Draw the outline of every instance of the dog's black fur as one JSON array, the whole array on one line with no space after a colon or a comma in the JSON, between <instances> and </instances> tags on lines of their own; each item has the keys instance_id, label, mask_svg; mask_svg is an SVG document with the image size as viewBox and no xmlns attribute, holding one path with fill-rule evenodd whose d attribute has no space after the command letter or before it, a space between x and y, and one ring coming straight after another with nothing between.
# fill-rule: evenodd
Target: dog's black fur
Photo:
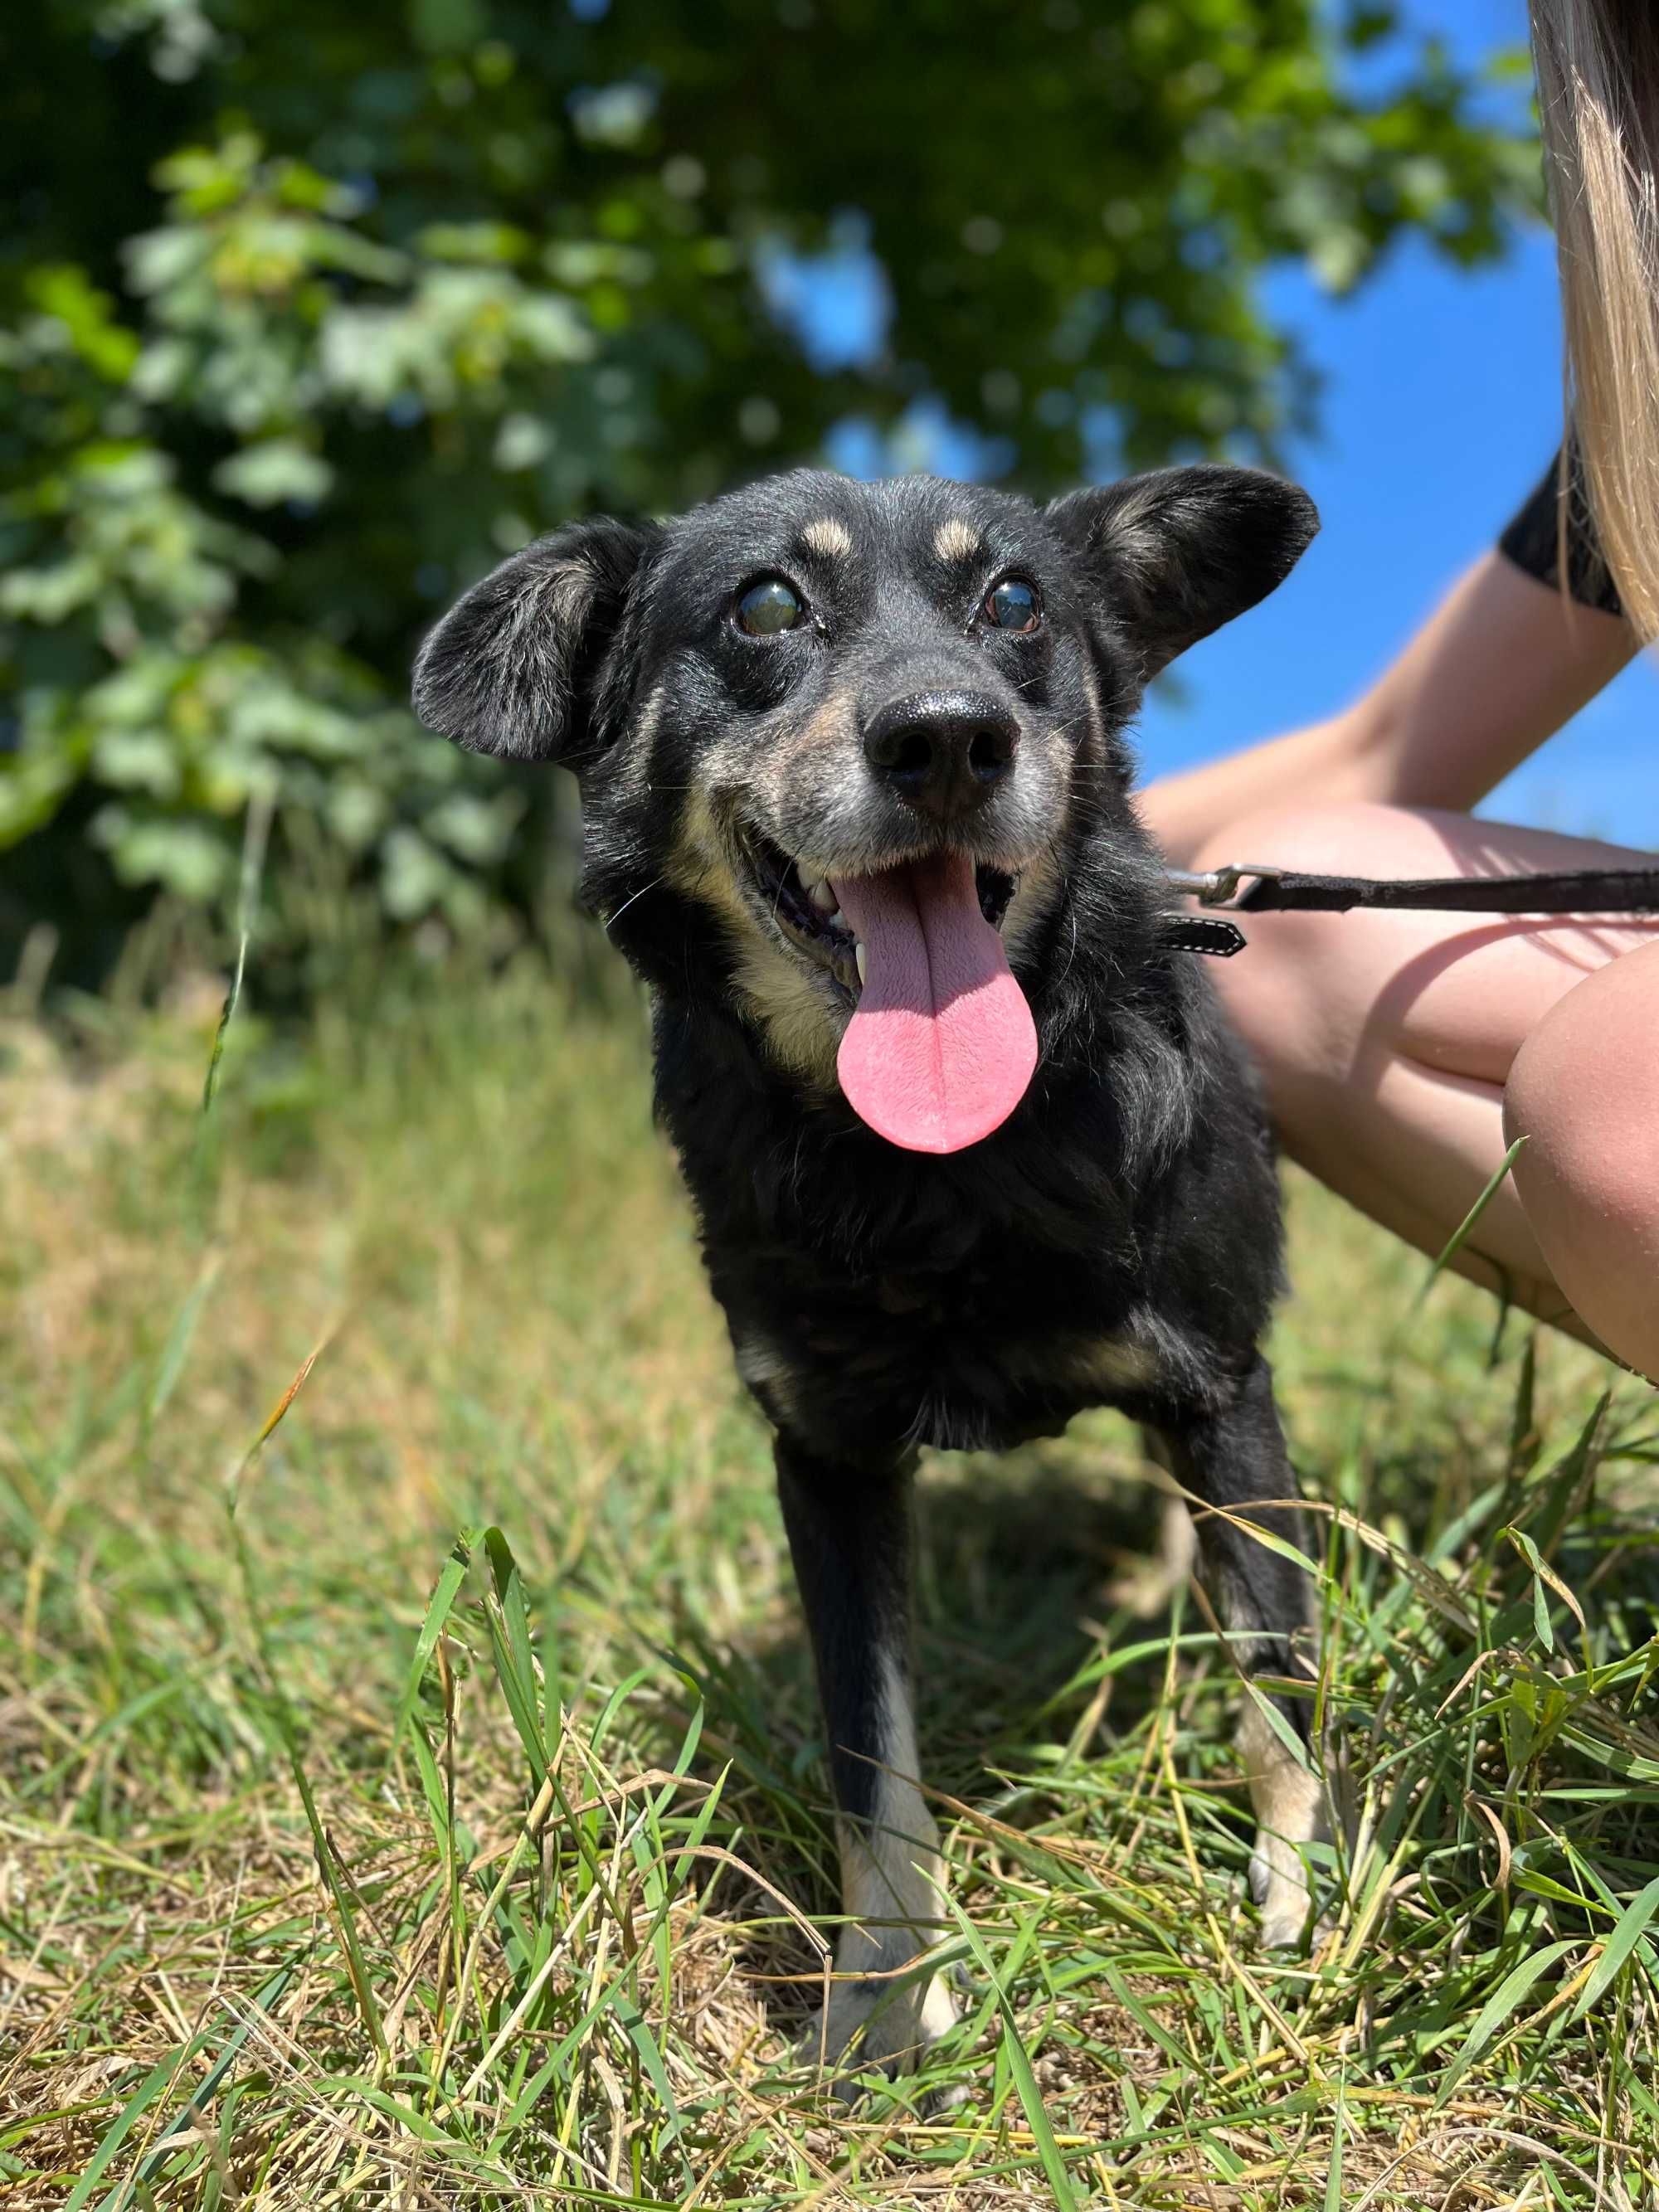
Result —
<instances>
[{"instance_id":1,"label":"dog's black fur","mask_svg":"<svg viewBox=\"0 0 1659 2212\"><path fill-rule=\"evenodd\" d=\"M580 522L529 547L472 590L428 639L416 671L416 706L427 726L476 750L568 764L582 782L586 897L653 994L657 1100L696 1206L707 1266L745 1376L775 1427L782 1503L819 1668L836 1787L854 1853L893 1810L883 1782L904 1752L907 1486L918 1446L989 1448L1057 1431L1085 1407L1111 1404L1147 1427L1184 1487L1201 1502L1200 1570L1242 1664L1271 1676L1304 1674L1308 1594L1298 1570L1250 1534L1251 1509L1293 1492L1259 1340L1281 1278L1275 1169L1252 1086L1196 959L1171 945L1160 860L1134 812L1123 732L1152 673L1278 584L1317 527L1303 494L1255 471L1170 470L1037 507L995 492L915 477L870 487L805 471L759 483L665 526ZM833 1050L857 996L845 946L801 908L797 859L826 875L860 875L949 843L973 852L988 915L1006 908L1011 960L1037 1023L1041 1061L1024 1103L994 1135L945 1157L902 1152L862 1125L834 1085ZM1018 726L1012 768L975 811L941 823L872 771L864 740L884 709L963 697ZM872 1844L902 1928L869 1939L888 1967L915 1951L922 1911L894 1856ZM756 637L734 615L749 585L782 577L805 611L799 627ZM1268 1850L1257 1872L1280 1941L1307 1904L1293 1858ZM1041 621L1008 635L988 615L988 592L1010 574L1036 587ZM1257 1731L1270 1777L1257 1803L1309 1837L1316 1820ZM872 2048L890 2058L937 2022L915 2008ZM869 1990L843 2008L834 2040L866 2021ZM902 1859L930 1849L916 1800ZM1293 1538L1293 1515L1257 1516ZM1305 1731L1305 1701L1281 1705Z\"/></svg>"}]
</instances>

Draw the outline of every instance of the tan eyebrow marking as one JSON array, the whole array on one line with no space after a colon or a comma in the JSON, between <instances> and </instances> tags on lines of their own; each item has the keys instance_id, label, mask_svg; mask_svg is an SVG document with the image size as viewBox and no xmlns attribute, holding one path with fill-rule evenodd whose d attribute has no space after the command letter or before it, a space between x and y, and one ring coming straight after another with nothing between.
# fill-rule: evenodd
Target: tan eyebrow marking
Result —
<instances>
[{"instance_id":1,"label":"tan eyebrow marking","mask_svg":"<svg viewBox=\"0 0 1659 2212\"><path fill-rule=\"evenodd\" d=\"M953 517L940 526L934 537L934 550L939 559L948 562L964 560L982 550L982 540L977 530L963 518Z\"/></svg>"},{"instance_id":2,"label":"tan eyebrow marking","mask_svg":"<svg viewBox=\"0 0 1659 2212\"><path fill-rule=\"evenodd\" d=\"M849 532L839 520L828 516L817 519L807 524L803 532L803 541L810 550L825 556L840 557L849 554L854 547Z\"/></svg>"}]
</instances>

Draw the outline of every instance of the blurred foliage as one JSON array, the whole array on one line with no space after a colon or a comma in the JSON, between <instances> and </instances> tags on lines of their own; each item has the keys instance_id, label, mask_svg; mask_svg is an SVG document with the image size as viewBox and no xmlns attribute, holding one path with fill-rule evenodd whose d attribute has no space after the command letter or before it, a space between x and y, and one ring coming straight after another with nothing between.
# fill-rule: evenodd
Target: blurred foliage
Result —
<instances>
[{"instance_id":1,"label":"blurred foliage","mask_svg":"<svg viewBox=\"0 0 1659 2212\"><path fill-rule=\"evenodd\" d=\"M1535 171L1533 149L1433 48L1403 49L1391 8L1283 0L33 0L0 27L0 962L41 915L69 933L71 968L161 887L211 908L228 893L250 799L275 799L279 854L372 888L386 917L465 927L532 892L547 842L526 819L547 789L419 735L404 706L410 649L432 612L493 560L582 507L665 510L861 432L890 461L913 456L929 422L958 425L982 466L1040 489L1083 472L1205 449L1267 455L1312 403L1306 367L1263 313L1261 273L1292 256L1336 289L1358 283L1402 231L1469 262L1494 252Z\"/></svg>"}]
</instances>

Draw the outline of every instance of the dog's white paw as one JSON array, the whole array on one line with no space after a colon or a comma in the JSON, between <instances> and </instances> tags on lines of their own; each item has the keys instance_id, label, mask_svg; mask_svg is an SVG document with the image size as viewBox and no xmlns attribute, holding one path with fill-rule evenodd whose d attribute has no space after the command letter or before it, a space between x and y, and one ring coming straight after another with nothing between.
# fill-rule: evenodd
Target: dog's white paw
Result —
<instances>
[{"instance_id":1,"label":"dog's white paw","mask_svg":"<svg viewBox=\"0 0 1659 2212\"><path fill-rule=\"evenodd\" d=\"M1267 1950L1304 1949L1307 1944L1312 1903L1304 1863L1295 1846L1281 1835L1259 1830L1249 1864L1250 1889L1261 1913L1260 1943Z\"/></svg>"},{"instance_id":2,"label":"dog's white paw","mask_svg":"<svg viewBox=\"0 0 1659 2212\"><path fill-rule=\"evenodd\" d=\"M1269 1726L1261 1710L1253 1703L1245 1708L1239 1736L1258 1825L1249 1868L1251 1892L1261 1912L1261 1945L1265 1950L1306 1949L1312 1911L1309 1877L1302 1847L1326 1840L1328 1831L1324 1784L1302 1759L1294 1757Z\"/></svg>"},{"instance_id":3,"label":"dog's white paw","mask_svg":"<svg viewBox=\"0 0 1659 2212\"><path fill-rule=\"evenodd\" d=\"M799 2047L801 2060L815 2066L822 2063L837 2075L836 2093L848 2100L857 2094L851 2075L878 2069L891 2077L911 2072L959 2018L959 2006L942 1974L908 1983L875 1978L840 1978L832 1985L827 2008L817 2016Z\"/></svg>"}]
</instances>

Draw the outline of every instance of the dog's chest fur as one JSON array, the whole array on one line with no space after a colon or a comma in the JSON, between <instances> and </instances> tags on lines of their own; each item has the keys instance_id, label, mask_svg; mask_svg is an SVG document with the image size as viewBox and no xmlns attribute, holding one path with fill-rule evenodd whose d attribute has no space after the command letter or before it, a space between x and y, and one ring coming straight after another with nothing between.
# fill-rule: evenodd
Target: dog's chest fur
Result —
<instances>
[{"instance_id":1,"label":"dog's chest fur","mask_svg":"<svg viewBox=\"0 0 1659 2212\"><path fill-rule=\"evenodd\" d=\"M775 1072L744 1027L659 1000L656 1024L658 1101L696 1207L710 1281L728 1319L739 1371L776 1427L821 1449L878 1450L899 1443L990 1449L1059 1431L1083 1408L1109 1403L1148 1418L1173 1405L1197 1407L1248 1357L1277 1283L1278 1243L1273 1176L1250 1099L1224 1041L1198 1009L1211 1063L1182 1058L1199 1129L1163 1158L1139 1156L1121 1104L1124 1074L1136 1064L1131 1040L1106 1069L1050 1069L1042 1091L993 1139L950 1160L901 1153L862 1129L839 1099L811 1103Z\"/></svg>"}]
</instances>

